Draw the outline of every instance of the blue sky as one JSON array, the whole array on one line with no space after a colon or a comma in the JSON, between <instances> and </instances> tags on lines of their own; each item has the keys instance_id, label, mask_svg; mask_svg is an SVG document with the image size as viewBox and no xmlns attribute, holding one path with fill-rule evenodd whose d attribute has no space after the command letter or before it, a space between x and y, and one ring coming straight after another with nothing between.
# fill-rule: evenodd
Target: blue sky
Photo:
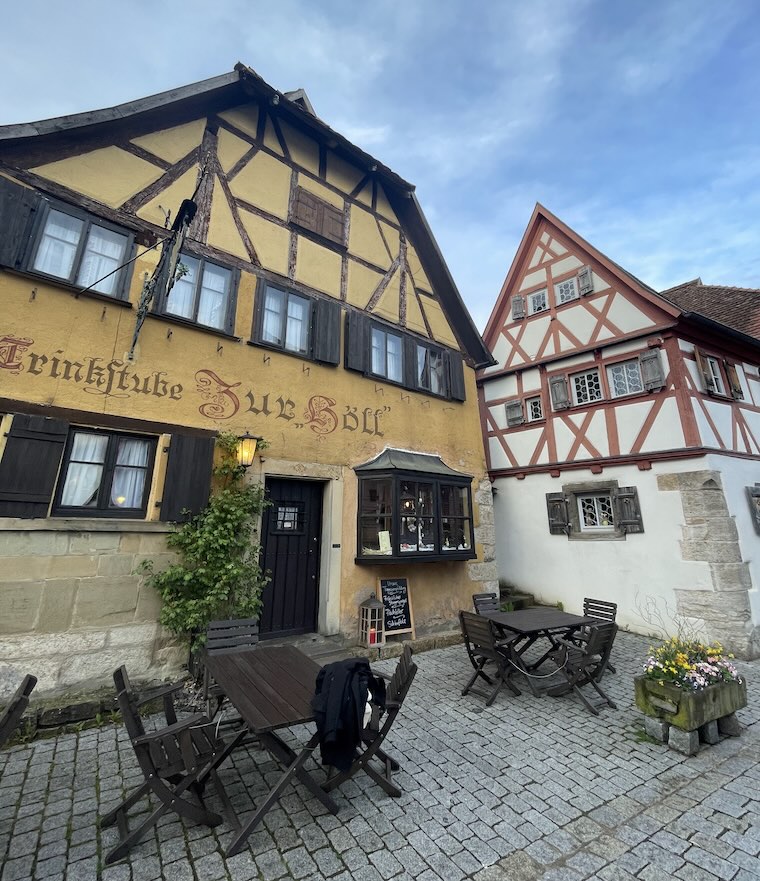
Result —
<instances>
[{"instance_id":1,"label":"blue sky","mask_svg":"<svg viewBox=\"0 0 760 881\"><path fill-rule=\"evenodd\" d=\"M603 0L491 0L375 0L371 3L237 0L108 3L74 0L64 5L45 0L6 9L0 41L0 123L20 122L108 106L230 71L237 60L248 64L280 91L305 87L320 117L417 186L417 193L476 325L483 329L536 201L542 203L602 251L655 288L662 289L700 274L705 283L760 287L760 7L755 0L639 0L620 4Z\"/></svg>"}]
</instances>

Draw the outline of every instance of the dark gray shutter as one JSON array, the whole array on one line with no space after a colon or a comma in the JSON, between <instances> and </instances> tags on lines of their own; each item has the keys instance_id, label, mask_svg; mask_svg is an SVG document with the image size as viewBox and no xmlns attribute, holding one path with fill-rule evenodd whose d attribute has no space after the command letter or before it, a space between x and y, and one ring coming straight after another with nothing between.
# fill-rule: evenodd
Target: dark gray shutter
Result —
<instances>
[{"instance_id":1,"label":"dark gray shutter","mask_svg":"<svg viewBox=\"0 0 760 881\"><path fill-rule=\"evenodd\" d=\"M525 318L525 297L516 295L512 297L512 319L515 320Z\"/></svg>"},{"instance_id":2,"label":"dark gray shutter","mask_svg":"<svg viewBox=\"0 0 760 881\"><path fill-rule=\"evenodd\" d=\"M454 400L465 401L466 397L465 388L463 359L460 352L450 351L447 353L449 380L449 397Z\"/></svg>"},{"instance_id":3,"label":"dark gray shutter","mask_svg":"<svg viewBox=\"0 0 760 881\"><path fill-rule=\"evenodd\" d=\"M694 352L697 366L703 381L705 391L710 392L715 392L716 390L715 383L705 360L705 357L699 349L695 347Z\"/></svg>"},{"instance_id":4,"label":"dark gray shutter","mask_svg":"<svg viewBox=\"0 0 760 881\"><path fill-rule=\"evenodd\" d=\"M523 424L525 420L524 418L522 400L515 400L506 403L505 405L507 425L509 427Z\"/></svg>"},{"instance_id":5,"label":"dark gray shutter","mask_svg":"<svg viewBox=\"0 0 760 881\"><path fill-rule=\"evenodd\" d=\"M403 381L405 386L410 389L420 389L421 387L417 364L417 341L408 335L404 335L403 340Z\"/></svg>"},{"instance_id":6,"label":"dark gray shutter","mask_svg":"<svg viewBox=\"0 0 760 881\"><path fill-rule=\"evenodd\" d=\"M53 494L69 425L61 420L39 416L15 414L0 463L0 516L26 518L46 517Z\"/></svg>"},{"instance_id":7,"label":"dark gray shutter","mask_svg":"<svg viewBox=\"0 0 760 881\"><path fill-rule=\"evenodd\" d=\"M744 396L737 370L735 364L724 360L724 367L728 381L729 389L733 398L737 400L743 400Z\"/></svg>"},{"instance_id":8,"label":"dark gray shutter","mask_svg":"<svg viewBox=\"0 0 760 881\"><path fill-rule=\"evenodd\" d=\"M255 293L253 324L251 337L254 342L261 342L262 336L262 328L264 308L264 303L266 295L266 283L263 278L259 278L256 286Z\"/></svg>"},{"instance_id":9,"label":"dark gray shutter","mask_svg":"<svg viewBox=\"0 0 760 881\"><path fill-rule=\"evenodd\" d=\"M568 506L568 499L566 495L561 493L546 493L546 499L550 534L561 534L570 535L570 524Z\"/></svg>"},{"instance_id":10,"label":"dark gray shutter","mask_svg":"<svg viewBox=\"0 0 760 881\"><path fill-rule=\"evenodd\" d=\"M365 373L368 367L369 337L369 320L365 314L349 310L346 315L345 328L346 337L345 348L345 368Z\"/></svg>"},{"instance_id":11,"label":"dark gray shutter","mask_svg":"<svg viewBox=\"0 0 760 881\"><path fill-rule=\"evenodd\" d=\"M296 197L293 204L292 219L295 223L305 228L314 232L320 233L322 223L321 216L324 203L315 196L302 188L299 187L296 193Z\"/></svg>"},{"instance_id":12,"label":"dark gray shutter","mask_svg":"<svg viewBox=\"0 0 760 881\"><path fill-rule=\"evenodd\" d=\"M582 296L593 293L593 274L590 266L583 266L578 272L578 278L579 294Z\"/></svg>"},{"instance_id":13,"label":"dark gray shutter","mask_svg":"<svg viewBox=\"0 0 760 881\"><path fill-rule=\"evenodd\" d=\"M665 384L665 378L659 349L652 349L642 352L639 356L639 360L644 387L648 391L655 391L663 388Z\"/></svg>"},{"instance_id":14,"label":"dark gray shutter","mask_svg":"<svg viewBox=\"0 0 760 881\"><path fill-rule=\"evenodd\" d=\"M161 521L184 521L198 513L206 506L209 496L214 447L214 438L176 434L172 436L169 452L161 509Z\"/></svg>"},{"instance_id":15,"label":"dark gray shutter","mask_svg":"<svg viewBox=\"0 0 760 881\"><path fill-rule=\"evenodd\" d=\"M343 211L329 204L323 204L322 209L323 213L321 231L322 235L340 245L344 245L344 216Z\"/></svg>"},{"instance_id":16,"label":"dark gray shutter","mask_svg":"<svg viewBox=\"0 0 760 881\"><path fill-rule=\"evenodd\" d=\"M643 533L644 529L637 491L636 487L620 487L612 492L614 508L615 527L625 533Z\"/></svg>"},{"instance_id":17,"label":"dark gray shutter","mask_svg":"<svg viewBox=\"0 0 760 881\"><path fill-rule=\"evenodd\" d=\"M756 533L760 534L760 483L753 486L747 486L746 489L753 525Z\"/></svg>"},{"instance_id":18,"label":"dark gray shutter","mask_svg":"<svg viewBox=\"0 0 760 881\"><path fill-rule=\"evenodd\" d=\"M552 406L554 410L560 410L570 407L570 401L567 380L566 376L558 376L550 377L549 384Z\"/></svg>"},{"instance_id":19,"label":"dark gray shutter","mask_svg":"<svg viewBox=\"0 0 760 881\"><path fill-rule=\"evenodd\" d=\"M339 302L335 300L321 300L314 301L313 338L313 356L316 361L328 364L337 365L340 360L340 321L341 307Z\"/></svg>"},{"instance_id":20,"label":"dark gray shutter","mask_svg":"<svg viewBox=\"0 0 760 881\"><path fill-rule=\"evenodd\" d=\"M31 229L33 216L42 200L36 192L21 186L0 176L0 265L16 268L20 265Z\"/></svg>"}]
</instances>

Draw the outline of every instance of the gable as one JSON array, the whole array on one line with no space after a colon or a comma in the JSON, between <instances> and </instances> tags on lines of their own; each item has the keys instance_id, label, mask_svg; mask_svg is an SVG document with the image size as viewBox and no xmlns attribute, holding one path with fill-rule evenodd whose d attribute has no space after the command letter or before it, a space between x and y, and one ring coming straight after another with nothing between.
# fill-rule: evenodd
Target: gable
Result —
<instances>
[{"instance_id":1,"label":"gable","mask_svg":"<svg viewBox=\"0 0 760 881\"><path fill-rule=\"evenodd\" d=\"M634 279L558 222L536 210L493 311L484 336L497 364L487 369L485 374L522 368L529 364L571 355L619 339L647 333L672 322L672 311L654 295L648 295Z\"/></svg>"}]
</instances>

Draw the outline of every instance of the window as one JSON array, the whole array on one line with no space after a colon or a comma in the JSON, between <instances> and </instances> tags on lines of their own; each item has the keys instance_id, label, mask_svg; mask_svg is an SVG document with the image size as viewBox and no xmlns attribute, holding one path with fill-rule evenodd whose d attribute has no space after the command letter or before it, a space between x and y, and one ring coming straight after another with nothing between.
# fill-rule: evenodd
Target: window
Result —
<instances>
[{"instance_id":1,"label":"window","mask_svg":"<svg viewBox=\"0 0 760 881\"><path fill-rule=\"evenodd\" d=\"M604 540L625 538L629 533L644 533L644 526L636 487L619 487L616 481L595 481L587 483L566 484L559 493L547 493L546 498L550 534L563 534L573 540Z\"/></svg>"},{"instance_id":2,"label":"window","mask_svg":"<svg viewBox=\"0 0 760 881\"><path fill-rule=\"evenodd\" d=\"M443 396L447 395L446 368L443 350L416 343L416 370L415 383L420 389L424 389L434 394Z\"/></svg>"},{"instance_id":3,"label":"window","mask_svg":"<svg viewBox=\"0 0 760 881\"><path fill-rule=\"evenodd\" d=\"M324 201L302 187L298 187L292 208L291 219L293 223L322 237L338 245L345 245L345 222L343 210Z\"/></svg>"},{"instance_id":4,"label":"window","mask_svg":"<svg viewBox=\"0 0 760 881\"><path fill-rule=\"evenodd\" d=\"M594 369L570 376L573 399L574 404L579 405L603 399L599 373L598 369Z\"/></svg>"},{"instance_id":5,"label":"window","mask_svg":"<svg viewBox=\"0 0 760 881\"><path fill-rule=\"evenodd\" d=\"M359 480L358 543L357 562L383 562L471 559L475 557L470 487L471 479L450 469L437 457L387 449L371 463L356 469ZM433 471L413 471L395 468L394 461L401 459L401 465L420 465Z\"/></svg>"},{"instance_id":6,"label":"window","mask_svg":"<svg viewBox=\"0 0 760 881\"><path fill-rule=\"evenodd\" d=\"M294 293L267 286L264 293L263 316L261 335L262 341L291 352L304 354L308 352L310 339L310 314L311 300Z\"/></svg>"},{"instance_id":7,"label":"window","mask_svg":"<svg viewBox=\"0 0 760 881\"><path fill-rule=\"evenodd\" d=\"M580 527L582 531L614 528L614 519L612 503L612 497L608 494L595 494L591 495L578 495L577 499Z\"/></svg>"},{"instance_id":8,"label":"window","mask_svg":"<svg viewBox=\"0 0 760 881\"><path fill-rule=\"evenodd\" d=\"M711 356L704 356L704 361L708 380L708 384L716 394L725 395L725 388L719 362L718 359Z\"/></svg>"},{"instance_id":9,"label":"window","mask_svg":"<svg viewBox=\"0 0 760 881\"><path fill-rule=\"evenodd\" d=\"M392 381L401 383L403 378L403 359L402 350L403 342L401 336L382 329L378 327L371 327L371 373L384 377Z\"/></svg>"},{"instance_id":10,"label":"window","mask_svg":"<svg viewBox=\"0 0 760 881\"><path fill-rule=\"evenodd\" d=\"M41 225L30 260L30 270L110 296L121 296L127 276L127 269L124 265L131 249L132 236L111 226L97 222L87 214L55 207L48 207Z\"/></svg>"},{"instance_id":11,"label":"window","mask_svg":"<svg viewBox=\"0 0 760 881\"><path fill-rule=\"evenodd\" d=\"M281 533L299 534L303 533L305 520L304 504L299 502L290 502L286 503L276 503L275 520L274 532Z\"/></svg>"},{"instance_id":12,"label":"window","mask_svg":"<svg viewBox=\"0 0 760 881\"><path fill-rule=\"evenodd\" d=\"M146 507L156 443L155 439L93 430L71 429L67 443L54 507L57 514L88 516L145 517Z\"/></svg>"},{"instance_id":13,"label":"window","mask_svg":"<svg viewBox=\"0 0 760 881\"><path fill-rule=\"evenodd\" d=\"M610 393L613 398L633 394L644 391L644 386L639 358L612 365L607 368L607 376L610 389Z\"/></svg>"},{"instance_id":14,"label":"window","mask_svg":"<svg viewBox=\"0 0 760 881\"><path fill-rule=\"evenodd\" d=\"M526 398L526 402L527 421L531 422L544 419L543 414L542 401L540 396Z\"/></svg>"},{"instance_id":15,"label":"window","mask_svg":"<svg viewBox=\"0 0 760 881\"><path fill-rule=\"evenodd\" d=\"M528 296L529 314L534 314L548 309L548 299L546 290L543 290L533 293Z\"/></svg>"},{"instance_id":16,"label":"window","mask_svg":"<svg viewBox=\"0 0 760 881\"><path fill-rule=\"evenodd\" d=\"M211 262L182 254L179 261L181 271L160 309L162 313L186 319L193 322L220 330L232 330L233 272Z\"/></svg>"},{"instance_id":17,"label":"window","mask_svg":"<svg viewBox=\"0 0 760 881\"><path fill-rule=\"evenodd\" d=\"M555 285L555 295L557 304L560 305L579 298L577 283L575 278L570 278Z\"/></svg>"}]
</instances>

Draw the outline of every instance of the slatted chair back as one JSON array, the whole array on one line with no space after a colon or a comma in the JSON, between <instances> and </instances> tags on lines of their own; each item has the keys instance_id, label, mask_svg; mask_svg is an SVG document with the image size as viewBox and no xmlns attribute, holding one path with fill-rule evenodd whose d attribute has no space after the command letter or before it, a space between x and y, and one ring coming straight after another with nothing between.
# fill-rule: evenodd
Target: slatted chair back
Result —
<instances>
[{"instance_id":1,"label":"slatted chair back","mask_svg":"<svg viewBox=\"0 0 760 881\"><path fill-rule=\"evenodd\" d=\"M28 707L30 695L37 683L37 678L28 673L24 678L0 716L0 746L10 739L20 722L24 713Z\"/></svg>"},{"instance_id":2,"label":"slatted chair back","mask_svg":"<svg viewBox=\"0 0 760 881\"><path fill-rule=\"evenodd\" d=\"M255 618L211 621L208 626L206 636L206 651L210 654L233 651L239 651L256 647L259 640L259 621Z\"/></svg>"},{"instance_id":3,"label":"slatted chair back","mask_svg":"<svg viewBox=\"0 0 760 881\"><path fill-rule=\"evenodd\" d=\"M550 687L547 692L552 695L562 695L572 690L592 713L599 715L599 709L590 702L581 690L583 686L590 685L609 707L616 708L615 704L601 688L598 683L609 661L609 656L619 627L613 621L590 626L587 640L581 645L565 640L558 640L556 648L550 656L558 668L558 672L565 681L559 685Z\"/></svg>"},{"instance_id":4,"label":"slatted chair back","mask_svg":"<svg viewBox=\"0 0 760 881\"><path fill-rule=\"evenodd\" d=\"M203 801L203 790L207 777L212 779L228 815L233 816L232 807L216 772L216 767L226 756L225 744L216 736L213 724L199 713L177 721L173 706L166 714L169 724L147 733L139 709L141 705L160 696L165 698L165 703L179 686L163 686L142 699L133 690L125 667L121 666L113 674L119 708L133 747L135 756L144 778L143 783L115 808L100 819L100 826L105 827L117 823L121 839L105 858L106 866L121 859L168 810L182 817L212 826L222 823L222 816L207 809ZM142 797L153 795L159 803L150 815L138 812L136 819L142 820L137 828L130 829L130 810Z\"/></svg>"},{"instance_id":5,"label":"slatted chair back","mask_svg":"<svg viewBox=\"0 0 760 881\"><path fill-rule=\"evenodd\" d=\"M477 593L472 595L473 605L474 609L477 614L482 614L485 612L495 612L500 611L499 599L497 593Z\"/></svg>"},{"instance_id":6,"label":"slatted chair back","mask_svg":"<svg viewBox=\"0 0 760 881\"><path fill-rule=\"evenodd\" d=\"M462 633L468 654L472 660L476 657L485 657L490 660L500 662L503 658L496 645L499 638L495 626L491 620L478 614L470 613L462 610L459 614Z\"/></svg>"},{"instance_id":7,"label":"slatted chair back","mask_svg":"<svg viewBox=\"0 0 760 881\"><path fill-rule=\"evenodd\" d=\"M584 598L583 609L583 613L584 617L591 617L602 621L611 622L615 622L616 618L617 604L613 602L590 598Z\"/></svg>"},{"instance_id":8,"label":"slatted chair back","mask_svg":"<svg viewBox=\"0 0 760 881\"><path fill-rule=\"evenodd\" d=\"M348 771L332 773L321 787L327 792L339 786L360 770L364 770L385 792L393 797L399 797L402 790L393 782L392 774L400 769L399 763L382 750L382 745L394 723L408 694L418 669L412 658L412 651L410 645L405 645L394 672L387 682L384 708L370 699L371 713L370 718L362 733L362 743L357 756Z\"/></svg>"}]
</instances>

